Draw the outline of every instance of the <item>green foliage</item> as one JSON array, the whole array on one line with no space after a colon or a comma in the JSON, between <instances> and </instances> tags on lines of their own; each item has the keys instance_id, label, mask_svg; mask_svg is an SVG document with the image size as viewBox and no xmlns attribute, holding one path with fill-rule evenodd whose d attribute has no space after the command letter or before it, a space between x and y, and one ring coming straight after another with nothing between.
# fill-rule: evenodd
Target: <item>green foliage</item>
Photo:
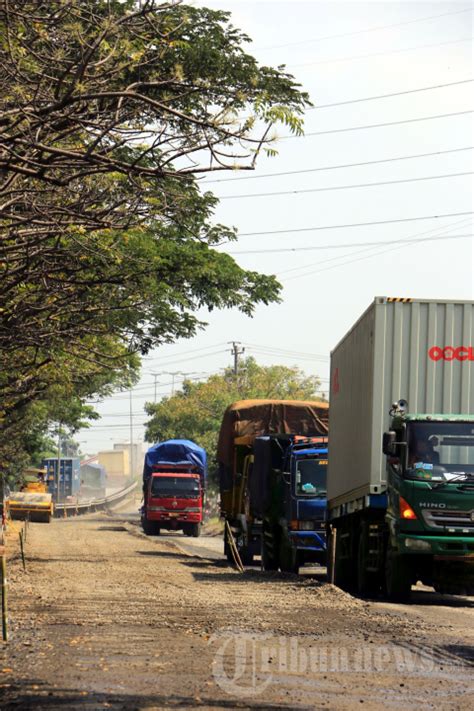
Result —
<instances>
[{"instance_id":1,"label":"green foliage","mask_svg":"<svg viewBox=\"0 0 474 711\"><path fill-rule=\"evenodd\" d=\"M278 301L280 288L275 278L240 268L231 257L213 248L236 238L236 229L212 222L217 200L210 192L202 193L197 180L201 173L227 169L253 169L260 151L276 151L270 130L279 124L297 135L302 131L302 114L310 99L286 71L262 66L243 49L250 39L231 24L229 13L152 0L52 0L48 2L0 0L0 111L0 429L0 463L14 469L22 457L42 449L37 436L47 418L57 422L72 417L71 405L135 378L134 354L145 354L154 346L192 335L204 325L195 314L200 309L237 308L250 316L257 304ZM44 403L45 421L35 406Z\"/></svg>"},{"instance_id":2,"label":"green foliage","mask_svg":"<svg viewBox=\"0 0 474 711\"><path fill-rule=\"evenodd\" d=\"M243 399L272 399L305 400L323 399L319 393L320 381L317 377L307 376L298 368L279 365L269 366L261 366L251 357L242 361L237 377L231 368L226 369L223 375L213 375L206 382L195 383L185 380L182 390L170 397L163 398L159 403L147 403L145 409L150 418L146 424L146 438L150 443L173 438L189 438L207 450L210 460L212 473L216 466L217 439L224 411L233 402Z\"/></svg>"}]
</instances>

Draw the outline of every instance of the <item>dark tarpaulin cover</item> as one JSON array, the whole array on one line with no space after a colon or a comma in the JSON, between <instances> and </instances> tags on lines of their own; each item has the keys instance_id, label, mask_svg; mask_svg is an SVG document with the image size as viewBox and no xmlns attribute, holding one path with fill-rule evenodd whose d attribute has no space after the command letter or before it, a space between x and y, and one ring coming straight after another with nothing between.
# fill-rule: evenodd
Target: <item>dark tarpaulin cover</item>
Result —
<instances>
[{"instance_id":1,"label":"dark tarpaulin cover","mask_svg":"<svg viewBox=\"0 0 474 711\"><path fill-rule=\"evenodd\" d=\"M207 475L207 458L205 450L192 441L183 439L175 439L152 445L146 452L144 463L143 480L148 479L155 467L159 464L187 465L191 464L197 468L200 475L203 489L205 486Z\"/></svg>"},{"instance_id":2,"label":"dark tarpaulin cover","mask_svg":"<svg viewBox=\"0 0 474 711\"><path fill-rule=\"evenodd\" d=\"M282 467L284 453L291 441L289 437L282 436L265 436L255 438L253 446L254 458L252 473L248 483L250 496L249 499L251 513L255 516L263 518L268 502L269 482L271 471L275 469L281 469Z\"/></svg>"},{"instance_id":3,"label":"dark tarpaulin cover","mask_svg":"<svg viewBox=\"0 0 474 711\"><path fill-rule=\"evenodd\" d=\"M247 436L253 439L258 436L273 434L296 434L304 436L328 435L328 423L329 403L321 401L265 400L261 400L246 400L238 401L229 406L224 414L219 436L218 447L218 462L226 469L231 467L233 462L233 446L235 438Z\"/></svg>"}]
</instances>

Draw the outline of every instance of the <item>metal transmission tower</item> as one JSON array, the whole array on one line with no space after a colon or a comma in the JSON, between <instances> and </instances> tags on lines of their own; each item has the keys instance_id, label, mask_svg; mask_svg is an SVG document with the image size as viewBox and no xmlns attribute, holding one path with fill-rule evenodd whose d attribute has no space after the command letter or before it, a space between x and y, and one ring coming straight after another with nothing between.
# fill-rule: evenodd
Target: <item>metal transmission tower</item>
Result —
<instances>
[{"instance_id":1,"label":"metal transmission tower","mask_svg":"<svg viewBox=\"0 0 474 711\"><path fill-rule=\"evenodd\" d=\"M233 355L234 359L234 367L233 365L234 374L236 375L238 374L239 356L244 354L245 348L239 348L242 342L231 341L233 342L227 342L232 344L231 354Z\"/></svg>"}]
</instances>

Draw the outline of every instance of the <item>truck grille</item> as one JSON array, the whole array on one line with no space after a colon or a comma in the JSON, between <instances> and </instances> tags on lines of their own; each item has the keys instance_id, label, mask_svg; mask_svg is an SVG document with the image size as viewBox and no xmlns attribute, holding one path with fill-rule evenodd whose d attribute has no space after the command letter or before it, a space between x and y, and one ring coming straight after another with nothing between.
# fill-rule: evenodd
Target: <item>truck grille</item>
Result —
<instances>
[{"instance_id":1,"label":"truck grille","mask_svg":"<svg viewBox=\"0 0 474 711\"><path fill-rule=\"evenodd\" d=\"M432 509L423 509L422 513L425 523L432 528L438 529L467 532L474 533L474 510L470 511L455 511Z\"/></svg>"}]
</instances>

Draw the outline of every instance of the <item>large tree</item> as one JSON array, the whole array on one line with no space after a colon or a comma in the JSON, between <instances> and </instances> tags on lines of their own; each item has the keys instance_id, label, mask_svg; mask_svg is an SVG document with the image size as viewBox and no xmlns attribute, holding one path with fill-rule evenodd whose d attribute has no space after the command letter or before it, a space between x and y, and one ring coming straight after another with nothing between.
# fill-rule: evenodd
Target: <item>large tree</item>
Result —
<instances>
[{"instance_id":1,"label":"large tree","mask_svg":"<svg viewBox=\"0 0 474 711\"><path fill-rule=\"evenodd\" d=\"M0 423L7 429L23 418L26 405L43 397L59 372L87 391L88 367L93 375L124 369L131 352L147 352L152 346L194 333L200 324L194 313L198 308L236 307L250 314L257 303L278 299L279 286L274 278L241 269L231 258L212 247L235 238L235 230L212 222L216 198L199 188L198 176L207 172L232 168L252 169L261 150L273 151L271 127L280 121L292 132L301 132L301 114L309 99L285 71L260 66L242 47L249 39L230 24L228 13L183 5L181 0L159 3L153 0L0 0L0 369Z\"/></svg>"},{"instance_id":2,"label":"large tree","mask_svg":"<svg viewBox=\"0 0 474 711\"><path fill-rule=\"evenodd\" d=\"M204 382L196 383L185 381L182 390L170 397L163 398L159 403L147 403L145 408L150 418L146 424L146 438L150 443L173 438L182 438L191 439L207 450L211 463L211 469L215 462L218 435L224 412L228 405L237 400L248 399L322 400L319 377L305 375L299 368L280 365L261 366L251 357L242 361L237 376L230 367L221 375L214 375Z\"/></svg>"}]
</instances>

